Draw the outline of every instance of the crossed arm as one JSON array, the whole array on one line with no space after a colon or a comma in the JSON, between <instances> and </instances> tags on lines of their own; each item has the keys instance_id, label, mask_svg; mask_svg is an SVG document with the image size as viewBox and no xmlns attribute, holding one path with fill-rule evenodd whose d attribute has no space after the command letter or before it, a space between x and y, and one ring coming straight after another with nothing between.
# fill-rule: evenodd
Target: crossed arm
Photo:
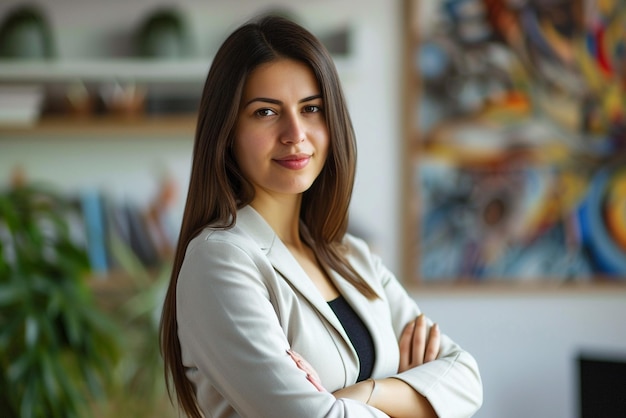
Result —
<instances>
[{"instance_id":1,"label":"crossed arm","mask_svg":"<svg viewBox=\"0 0 626 418\"><path fill-rule=\"evenodd\" d=\"M427 418L436 417L435 412L428 400L403 381L395 378L385 378L375 380L369 379L339 390L332 394L337 398L347 398L360 401L374 407L395 418L423 417ZM399 373L421 365L436 359L439 353L440 345L440 332L437 323L428 329L427 319L421 313L417 318L406 325L400 337L399 344L400 356ZM295 361L299 368L307 372L307 378L318 390L325 391L315 370L300 356L294 352L290 352L291 357Z\"/></svg>"}]
</instances>

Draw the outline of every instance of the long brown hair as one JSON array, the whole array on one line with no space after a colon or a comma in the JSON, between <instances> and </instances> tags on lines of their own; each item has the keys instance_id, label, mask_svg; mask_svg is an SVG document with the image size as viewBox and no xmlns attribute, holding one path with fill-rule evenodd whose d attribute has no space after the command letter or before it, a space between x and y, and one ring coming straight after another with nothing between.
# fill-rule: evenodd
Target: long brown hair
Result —
<instances>
[{"instance_id":1,"label":"long brown hair","mask_svg":"<svg viewBox=\"0 0 626 418\"><path fill-rule=\"evenodd\" d=\"M185 375L177 332L176 303L176 289L178 277L188 243L206 226L222 228L232 227L236 220L237 209L250 203L255 195L250 183L242 175L231 153L231 147L244 84L248 75L261 64L281 58L288 58L306 63L313 70L321 89L330 139L330 148L324 168L313 184L303 195L300 217L307 230L315 252L322 266L338 272L369 298L375 298L376 294L346 260L342 240L347 230L349 205L355 176L356 154L355 136L337 73L331 57L318 39L305 29L290 20L274 16L266 16L242 25L225 40L215 56L205 83L199 111L188 194L170 282L162 311L160 339L168 390L171 395L173 381L178 403L189 417L201 417L193 386Z\"/></svg>"}]
</instances>

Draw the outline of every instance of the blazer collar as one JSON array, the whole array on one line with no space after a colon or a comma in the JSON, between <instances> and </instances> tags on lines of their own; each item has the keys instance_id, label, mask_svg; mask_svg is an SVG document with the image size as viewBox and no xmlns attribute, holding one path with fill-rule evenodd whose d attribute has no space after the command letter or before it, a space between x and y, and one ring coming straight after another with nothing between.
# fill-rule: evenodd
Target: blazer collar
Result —
<instances>
[{"instance_id":1,"label":"blazer collar","mask_svg":"<svg viewBox=\"0 0 626 418\"><path fill-rule=\"evenodd\" d=\"M265 254L276 271L298 292L334 327L350 346L349 339L343 327L326 301L292 254L261 215L249 205L238 210L236 223L251 237ZM332 279L339 288L340 292L348 299L347 289L338 282L336 273L331 272Z\"/></svg>"}]
</instances>

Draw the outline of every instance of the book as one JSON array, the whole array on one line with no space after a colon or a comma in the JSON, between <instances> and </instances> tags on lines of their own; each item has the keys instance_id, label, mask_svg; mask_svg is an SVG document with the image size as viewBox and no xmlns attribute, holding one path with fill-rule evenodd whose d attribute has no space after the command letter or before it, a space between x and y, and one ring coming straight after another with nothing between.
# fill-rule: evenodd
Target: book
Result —
<instances>
[{"instance_id":1,"label":"book","mask_svg":"<svg viewBox=\"0 0 626 418\"><path fill-rule=\"evenodd\" d=\"M94 189L87 189L80 192L79 196L80 206L82 211L86 235L87 247L87 252L92 272L97 275L104 275L108 273L109 269L109 257L107 247L107 238L102 198L100 193Z\"/></svg>"}]
</instances>

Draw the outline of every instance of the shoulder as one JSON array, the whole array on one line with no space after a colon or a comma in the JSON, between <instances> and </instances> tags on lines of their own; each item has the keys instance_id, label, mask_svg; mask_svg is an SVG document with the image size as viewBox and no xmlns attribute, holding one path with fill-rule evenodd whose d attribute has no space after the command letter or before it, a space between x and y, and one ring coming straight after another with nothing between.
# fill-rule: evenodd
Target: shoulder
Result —
<instances>
[{"instance_id":1,"label":"shoulder","mask_svg":"<svg viewBox=\"0 0 626 418\"><path fill-rule=\"evenodd\" d=\"M343 238L343 244L349 247L353 247L361 251L365 251L369 252L369 244L365 240L350 233L346 233Z\"/></svg>"},{"instance_id":2,"label":"shoulder","mask_svg":"<svg viewBox=\"0 0 626 418\"><path fill-rule=\"evenodd\" d=\"M187 251L193 250L199 247L216 246L223 245L247 248L253 246L254 241L246 233L241 227L237 225L227 228L206 227L190 241L187 247Z\"/></svg>"},{"instance_id":3,"label":"shoulder","mask_svg":"<svg viewBox=\"0 0 626 418\"><path fill-rule=\"evenodd\" d=\"M376 256L373 254L369 245L365 240L348 233L343 237L342 244L345 249L347 258L349 259L351 263L368 264L372 263L376 261Z\"/></svg>"},{"instance_id":4,"label":"shoulder","mask_svg":"<svg viewBox=\"0 0 626 418\"><path fill-rule=\"evenodd\" d=\"M193 265L206 269L211 269L216 274L225 270L230 272L240 269L245 269L249 272L255 271L264 275L270 275L273 270L268 254L277 239L276 234L263 218L251 206L246 206L238 210L234 225L230 227L206 227L188 243L186 250L183 265Z\"/></svg>"},{"instance_id":5,"label":"shoulder","mask_svg":"<svg viewBox=\"0 0 626 418\"><path fill-rule=\"evenodd\" d=\"M234 292L240 291L244 288L262 295L268 297L267 289L274 276L274 271L271 263L262 249L240 228L236 226L229 229L206 228L189 242L178 276L177 289L180 294L190 298L190 293L199 292L203 294L211 292L211 298L220 297L226 298Z\"/></svg>"},{"instance_id":6,"label":"shoulder","mask_svg":"<svg viewBox=\"0 0 626 418\"><path fill-rule=\"evenodd\" d=\"M190 241L186 249L185 260L192 260L200 257L206 260L211 259L226 261L240 261L248 260L256 262L260 259L264 259L265 255L263 250L252 237L247 234L241 227L236 225L228 229L220 228L212 228L208 227L204 229L195 237Z\"/></svg>"},{"instance_id":7,"label":"shoulder","mask_svg":"<svg viewBox=\"0 0 626 418\"><path fill-rule=\"evenodd\" d=\"M387 267L380 256L371 250L370 244L366 241L351 234L346 234L343 240L343 244L346 249L346 257L348 261L352 266L361 276L365 280L376 290L378 290L397 280L394 274Z\"/></svg>"},{"instance_id":8,"label":"shoulder","mask_svg":"<svg viewBox=\"0 0 626 418\"><path fill-rule=\"evenodd\" d=\"M260 215L250 207L246 206L239 210L235 219L235 224L231 227L213 227L209 226L205 228L195 237L190 242L187 247L187 253L195 251L199 248L210 248L214 249L221 248L235 252L240 251L251 255L265 255L270 247L274 244L276 237L274 232Z\"/></svg>"},{"instance_id":9,"label":"shoulder","mask_svg":"<svg viewBox=\"0 0 626 418\"><path fill-rule=\"evenodd\" d=\"M376 288L378 287L376 283L380 281L380 268L379 270L380 259L371 250L370 246L366 241L351 234L346 234L342 242L346 259L352 267L358 272L361 277Z\"/></svg>"}]
</instances>

